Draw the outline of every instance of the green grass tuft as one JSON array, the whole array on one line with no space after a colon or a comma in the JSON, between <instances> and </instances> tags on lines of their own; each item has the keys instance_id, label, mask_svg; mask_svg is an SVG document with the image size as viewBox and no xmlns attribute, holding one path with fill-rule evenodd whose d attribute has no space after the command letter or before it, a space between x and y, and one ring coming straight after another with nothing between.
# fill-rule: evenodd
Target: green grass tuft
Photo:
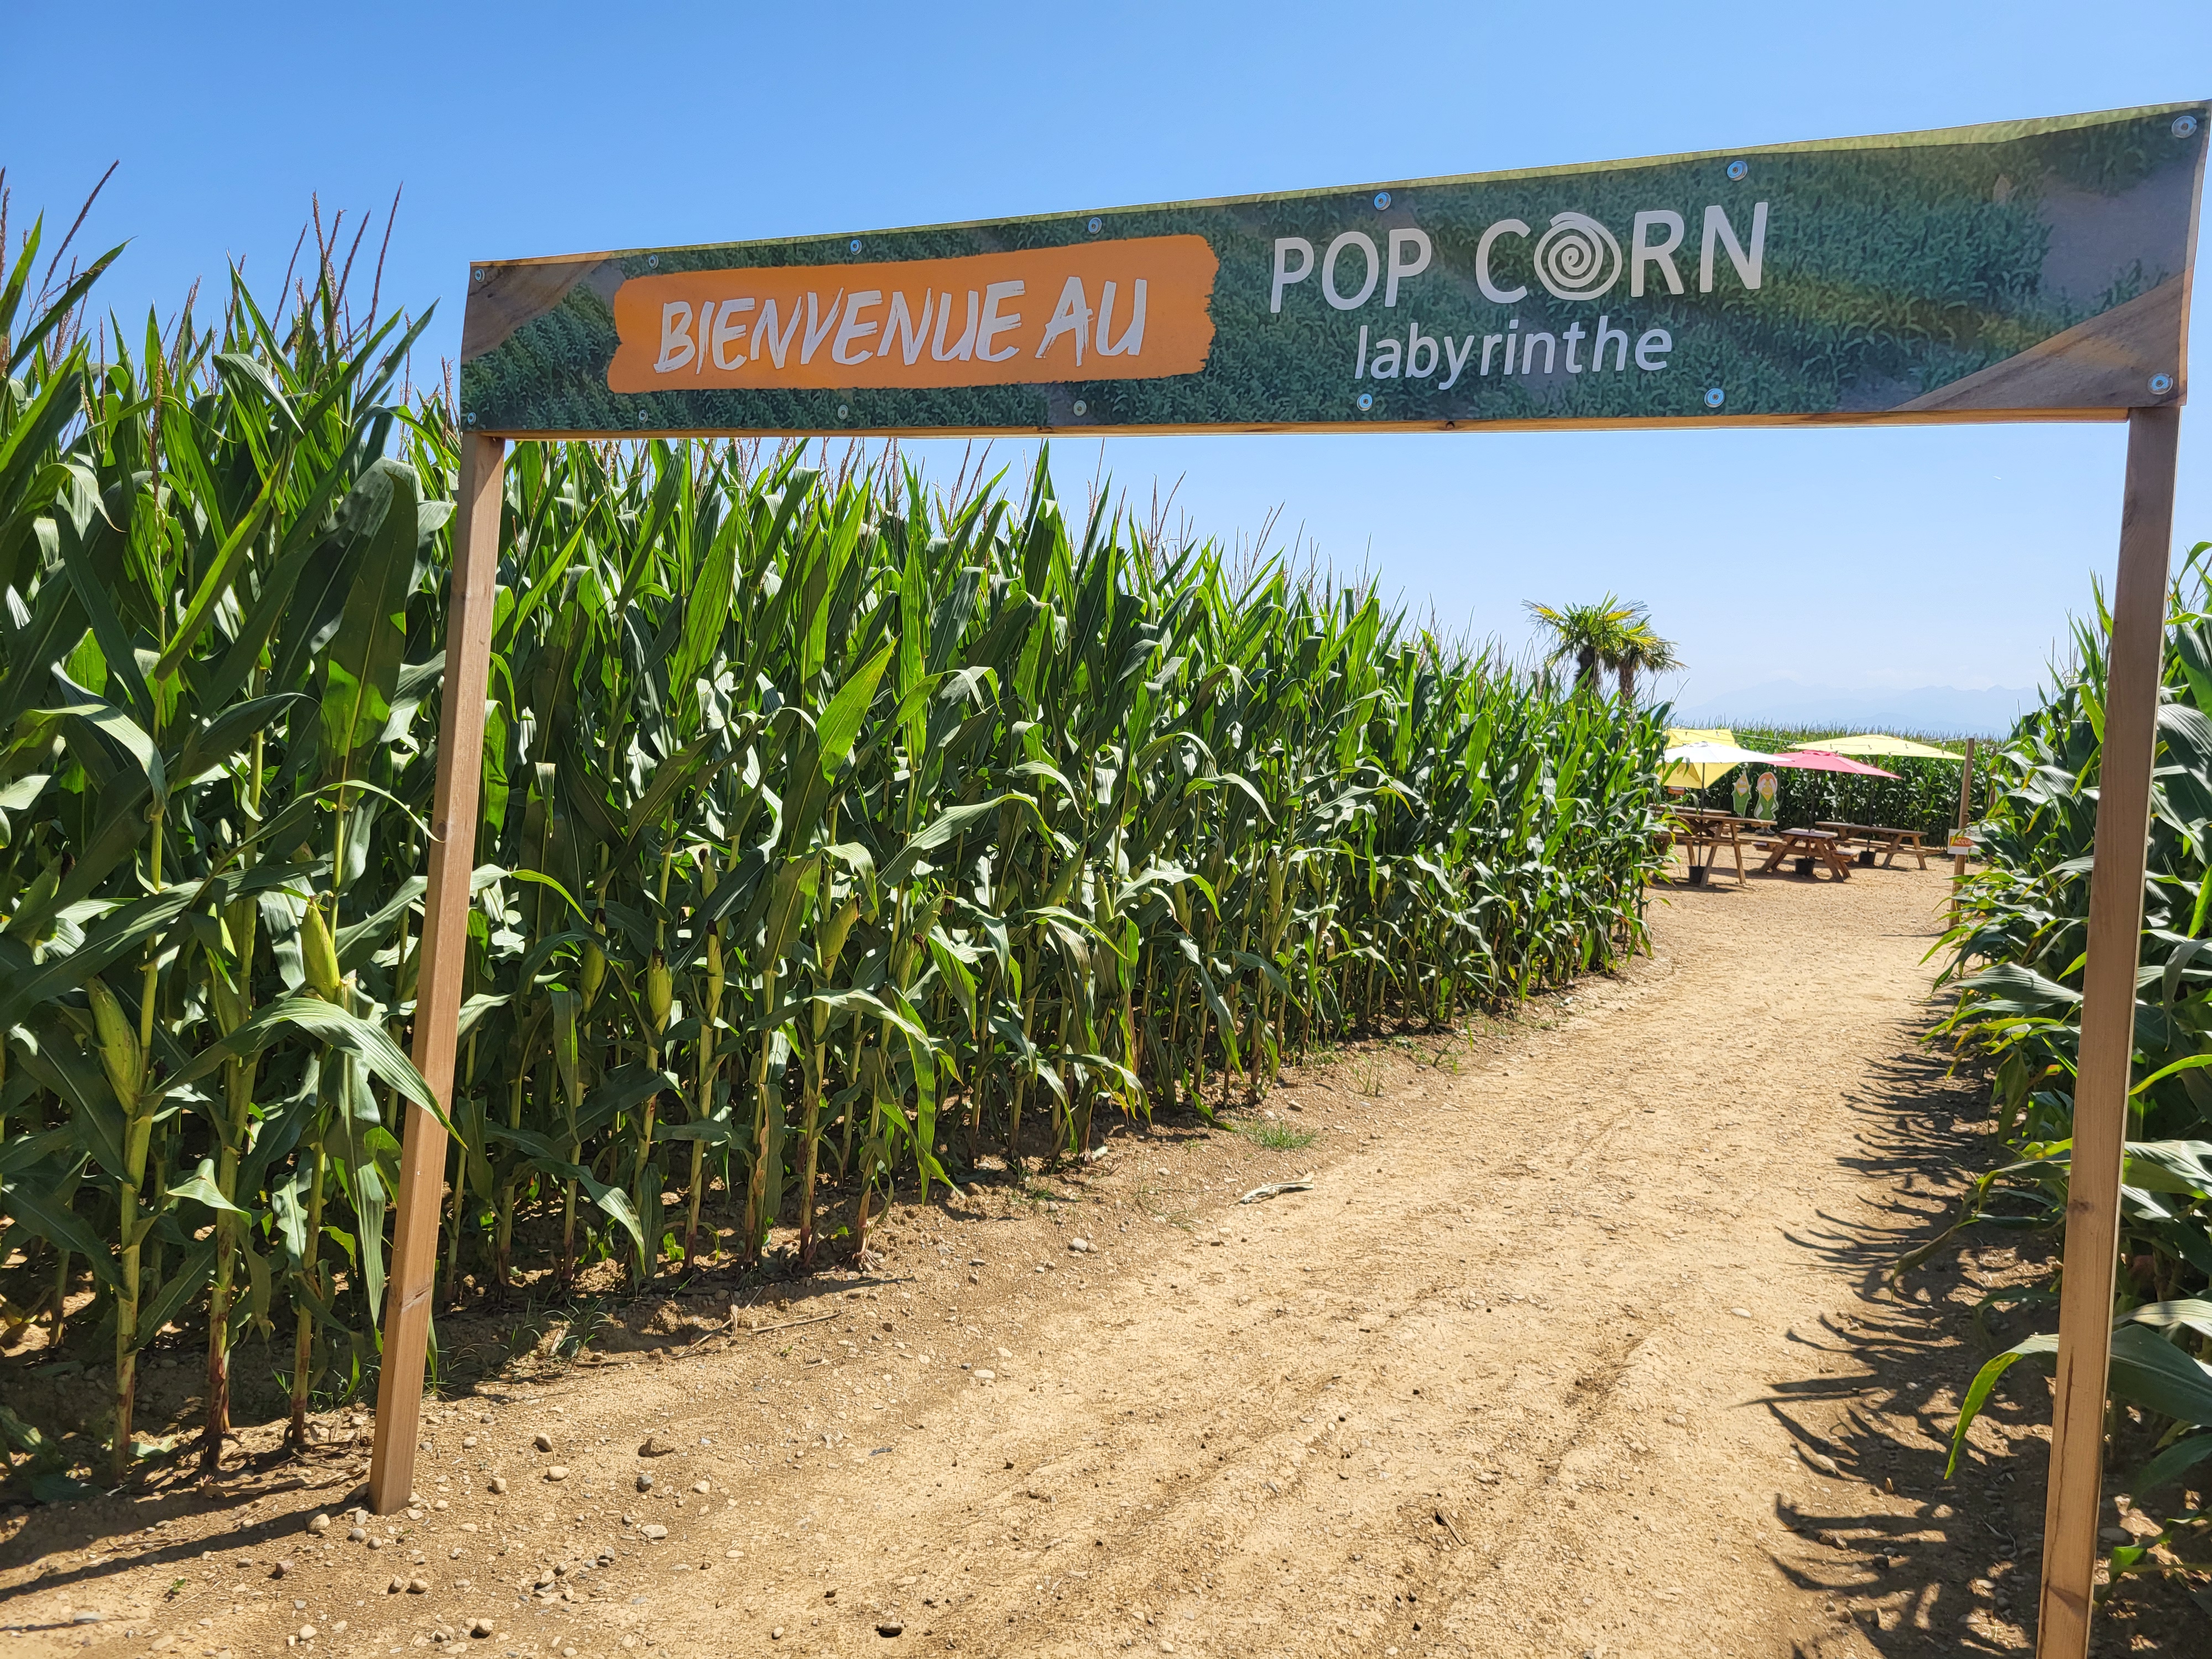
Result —
<instances>
[{"instance_id":1,"label":"green grass tuft","mask_svg":"<svg viewBox=\"0 0 2212 1659\"><path fill-rule=\"evenodd\" d=\"M1242 1122L1236 1126L1237 1132L1257 1145L1272 1151L1297 1151L1310 1146L1316 1137L1315 1132L1293 1128L1286 1124L1261 1121Z\"/></svg>"}]
</instances>

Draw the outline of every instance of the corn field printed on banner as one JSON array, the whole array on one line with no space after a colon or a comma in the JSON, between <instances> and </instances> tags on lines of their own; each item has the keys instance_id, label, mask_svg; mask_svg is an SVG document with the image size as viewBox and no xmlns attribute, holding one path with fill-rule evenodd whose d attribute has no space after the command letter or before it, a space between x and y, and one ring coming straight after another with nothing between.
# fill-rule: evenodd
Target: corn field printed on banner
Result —
<instances>
[{"instance_id":1,"label":"corn field printed on banner","mask_svg":"<svg viewBox=\"0 0 2212 1659\"><path fill-rule=\"evenodd\" d=\"M2169 1484L2212 1454L2212 640L2211 544L2198 544L2174 590L2167 623L2136 1009L2110 1390L2146 1416L2148 1429L2115 1473L2140 1505L2172 1496ZM2064 1226L2106 677L2107 617L2100 594L2095 620L2074 624L2075 660L1990 759L1992 801L1977 829L1984 865L1965 883L1959 919L1944 940L1960 1002L1938 1033L1990 1065L2007 1163L1975 1181L1959 1224L2034 1230L2056 1243ZM1954 1460L1999 1376L2020 1358L2055 1354L2056 1335L2039 1334L1994 1357L1974 1382L1955 1430ZM2114 1577L2146 1554L2141 1540L2115 1555ZM2056 1291L2031 1291L2013 1299L2055 1305Z\"/></svg>"},{"instance_id":2,"label":"corn field printed on banner","mask_svg":"<svg viewBox=\"0 0 2212 1659\"><path fill-rule=\"evenodd\" d=\"M1557 690L1407 629L1366 593L1297 583L1273 567L1237 582L1212 548L1166 549L1109 514L1070 528L1047 477L938 497L891 464L825 477L791 450L521 446L508 465L441 1279L567 1287L614 1264L639 1279L727 1250L754 1263L780 1218L808 1261L835 1232L856 1250L896 1182L921 1194L971 1169L981 1144L1075 1152L1099 1114L1214 1102L1270 1078L1286 1050L1395 1020L1445 1020L1616 963L1641 942L1662 734L1648 715ZM354 323L330 263L307 308L272 328L236 285L222 322L95 361L61 301L33 317L17 282L0 313L15 343L0 419L1 580L0 750L0 1287L9 1338L104 1357L112 1480L131 1470L136 1357L153 1343L205 1342L208 1465L219 1459L237 1344L285 1379L295 1442L313 1399L357 1389L374 1367L403 1110L428 1093L406 1059L435 750L455 452L447 410L401 405L393 386L410 338L395 322ZM65 1476L34 1425L0 1418L46 1492Z\"/></svg>"}]
</instances>

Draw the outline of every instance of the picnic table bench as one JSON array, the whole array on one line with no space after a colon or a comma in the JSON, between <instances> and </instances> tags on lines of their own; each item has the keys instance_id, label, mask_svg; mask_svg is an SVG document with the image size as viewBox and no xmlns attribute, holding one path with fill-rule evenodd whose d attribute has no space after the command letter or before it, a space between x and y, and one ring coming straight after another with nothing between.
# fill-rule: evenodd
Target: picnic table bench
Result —
<instances>
[{"instance_id":1,"label":"picnic table bench","mask_svg":"<svg viewBox=\"0 0 2212 1659\"><path fill-rule=\"evenodd\" d=\"M1740 886L1745 880L1742 833L1748 822L1726 811L1694 808L1674 808L1668 811L1673 843L1683 847L1689 874L1686 878L1691 885L1702 884L1724 848L1732 853Z\"/></svg>"},{"instance_id":2,"label":"picnic table bench","mask_svg":"<svg viewBox=\"0 0 2212 1659\"><path fill-rule=\"evenodd\" d=\"M1923 831L1820 820L1814 827L1859 842L1858 863L1863 867L1873 867L1878 853L1883 854L1882 867L1891 867L1899 851L1910 852L1917 859L1919 869L1926 869L1926 848Z\"/></svg>"},{"instance_id":3,"label":"picnic table bench","mask_svg":"<svg viewBox=\"0 0 2212 1659\"><path fill-rule=\"evenodd\" d=\"M1823 829L1796 829L1773 830L1769 854L1763 868L1767 873L1776 872L1785 858L1797 858L1800 874L1811 876L1816 863L1825 863L1837 879L1848 879L1850 867L1840 851L1840 836L1834 831Z\"/></svg>"}]
</instances>

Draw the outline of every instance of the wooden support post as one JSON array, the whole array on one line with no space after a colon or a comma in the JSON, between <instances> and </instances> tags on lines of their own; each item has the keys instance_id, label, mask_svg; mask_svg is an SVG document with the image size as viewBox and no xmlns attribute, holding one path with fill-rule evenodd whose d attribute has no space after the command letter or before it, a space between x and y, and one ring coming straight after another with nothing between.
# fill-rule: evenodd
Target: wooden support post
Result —
<instances>
[{"instance_id":1,"label":"wooden support post","mask_svg":"<svg viewBox=\"0 0 2212 1659\"><path fill-rule=\"evenodd\" d=\"M502 491L504 441L469 434L463 435L440 735L413 1034L413 1060L442 1109L451 1108L473 870ZM381 1516L402 1508L410 1496L435 1270L447 1137L439 1119L416 1105L407 1111L394 1239L383 1322L384 1341L369 1483L369 1509Z\"/></svg>"},{"instance_id":2,"label":"wooden support post","mask_svg":"<svg viewBox=\"0 0 2212 1659\"><path fill-rule=\"evenodd\" d=\"M2038 1629L2038 1659L2086 1659L2100 1501L2101 1459L2121 1183L2148 840L2149 794L2162 651L2179 411L2172 406L2131 410L2117 582L2114 590L2067 1210L2056 1384Z\"/></svg>"},{"instance_id":3,"label":"wooden support post","mask_svg":"<svg viewBox=\"0 0 2212 1659\"><path fill-rule=\"evenodd\" d=\"M1963 761L1956 829L1962 833L1969 827L1976 750L1976 738L1968 737ZM1960 891L1967 872L1968 860L1964 854L1954 857L1954 887L1951 902L1951 919L1955 924L1960 908Z\"/></svg>"},{"instance_id":4,"label":"wooden support post","mask_svg":"<svg viewBox=\"0 0 2212 1659\"><path fill-rule=\"evenodd\" d=\"M1976 756L1977 738L1968 737L1963 762L1958 811L1957 829L1962 832L1968 828L1971 822L1972 792Z\"/></svg>"}]
</instances>

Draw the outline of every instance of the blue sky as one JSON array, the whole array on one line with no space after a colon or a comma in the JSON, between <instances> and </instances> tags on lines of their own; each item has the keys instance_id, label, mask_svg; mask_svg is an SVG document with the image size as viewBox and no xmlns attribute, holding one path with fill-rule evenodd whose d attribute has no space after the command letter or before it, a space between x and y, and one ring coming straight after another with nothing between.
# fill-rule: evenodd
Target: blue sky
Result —
<instances>
[{"instance_id":1,"label":"blue sky","mask_svg":"<svg viewBox=\"0 0 2212 1659\"><path fill-rule=\"evenodd\" d=\"M388 301L439 309L417 375L455 349L469 259L816 233L1551 164L2122 107L2212 93L2212 7L2172 1L2108 10L2037 3L1725 8L1144 4L1061 9L987 4L749 6L115 5L88 1L18 14L4 27L16 74L0 113L0 155L16 211L66 222L110 161L121 161L82 239L131 243L105 295L120 311L173 310L191 283L236 260L273 285L317 193L325 210L379 211L405 186L384 283ZM1231 538L1267 523L1449 627L1524 645L1523 600L1565 601L1610 589L1646 602L1691 665L1678 690L1700 702L1784 678L1850 691L2031 684L2115 549L2124 435L2117 425L1753 432L1125 439L1106 444L1103 465L1134 497L1170 488L1193 529ZM2212 425L2185 416L2177 539L2212 538ZM1103 462L1097 442L1056 446L1055 474L1077 499Z\"/></svg>"}]
</instances>

